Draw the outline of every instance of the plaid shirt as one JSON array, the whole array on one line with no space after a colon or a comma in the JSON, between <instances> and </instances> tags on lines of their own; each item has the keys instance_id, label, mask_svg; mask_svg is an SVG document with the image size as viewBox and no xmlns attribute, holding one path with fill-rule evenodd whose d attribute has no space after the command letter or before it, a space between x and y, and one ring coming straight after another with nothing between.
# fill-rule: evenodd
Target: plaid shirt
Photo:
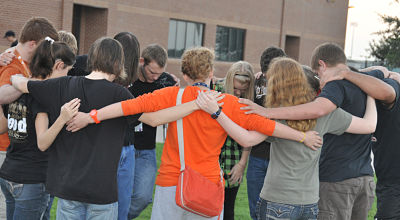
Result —
<instances>
[{"instance_id":1,"label":"plaid shirt","mask_svg":"<svg viewBox=\"0 0 400 220\"><path fill-rule=\"evenodd\" d=\"M225 182L225 187L230 188L239 186L239 183L231 184L228 182L230 176L228 175L231 171L232 168L240 161L242 153L242 147L230 137L228 136L221 150L221 153L219 159L220 164L221 168L223 171ZM213 89L217 91L224 92L224 87L225 81L223 80L219 80L214 83Z\"/></svg>"},{"instance_id":2,"label":"plaid shirt","mask_svg":"<svg viewBox=\"0 0 400 220\"><path fill-rule=\"evenodd\" d=\"M240 160L242 153L242 147L230 137L228 136L221 150L221 153L219 159L220 164L221 168L223 171L225 182L225 187L230 188L239 186L239 183L231 184L228 182L230 176L228 175L231 171L231 170Z\"/></svg>"}]
</instances>

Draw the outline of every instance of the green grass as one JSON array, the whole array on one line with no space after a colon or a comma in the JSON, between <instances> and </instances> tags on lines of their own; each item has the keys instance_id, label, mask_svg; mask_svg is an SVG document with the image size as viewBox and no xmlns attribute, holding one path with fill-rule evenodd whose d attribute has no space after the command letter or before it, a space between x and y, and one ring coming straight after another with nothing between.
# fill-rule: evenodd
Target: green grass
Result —
<instances>
[{"instance_id":1,"label":"green grass","mask_svg":"<svg viewBox=\"0 0 400 220\"><path fill-rule=\"evenodd\" d=\"M243 182L240 187L237 196L235 204L235 218L239 220L251 220L249 213L247 194L247 183L246 178L243 178ZM141 214L136 220L149 220L151 215L152 204L150 204ZM159 168L160 162L160 160L162 152L163 145L161 144L157 144L156 150L157 158L157 165ZM369 213L368 218L368 220L372 220L375 218L373 218L376 212L376 197L372 208ZM55 220L56 212L57 201L55 198L51 211L51 220Z\"/></svg>"}]
</instances>

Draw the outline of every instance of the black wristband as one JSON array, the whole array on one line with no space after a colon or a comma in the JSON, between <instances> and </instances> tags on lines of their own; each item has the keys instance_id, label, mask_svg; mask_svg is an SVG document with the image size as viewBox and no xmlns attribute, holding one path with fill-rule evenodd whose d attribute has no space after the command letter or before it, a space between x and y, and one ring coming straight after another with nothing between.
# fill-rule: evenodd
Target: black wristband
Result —
<instances>
[{"instance_id":1,"label":"black wristband","mask_svg":"<svg viewBox=\"0 0 400 220\"><path fill-rule=\"evenodd\" d=\"M222 108L220 106L218 110L218 111L212 114L211 113L211 117L214 119L217 119L219 116L221 112Z\"/></svg>"}]
</instances>

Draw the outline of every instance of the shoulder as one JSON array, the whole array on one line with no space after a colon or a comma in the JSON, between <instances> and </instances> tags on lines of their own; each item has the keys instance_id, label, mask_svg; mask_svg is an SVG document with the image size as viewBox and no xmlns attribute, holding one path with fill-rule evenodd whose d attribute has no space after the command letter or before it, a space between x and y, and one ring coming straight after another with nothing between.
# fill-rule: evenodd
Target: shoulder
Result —
<instances>
[{"instance_id":1,"label":"shoulder","mask_svg":"<svg viewBox=\"0 0 400 220\"><path fill-rule=\"evenodd\" d=\"M176 82L172 76L168 73L167 72L163 72L160 76L155 83L161 88L166 87L172 86L176 84Z\"/></svg>"}]
</instances>

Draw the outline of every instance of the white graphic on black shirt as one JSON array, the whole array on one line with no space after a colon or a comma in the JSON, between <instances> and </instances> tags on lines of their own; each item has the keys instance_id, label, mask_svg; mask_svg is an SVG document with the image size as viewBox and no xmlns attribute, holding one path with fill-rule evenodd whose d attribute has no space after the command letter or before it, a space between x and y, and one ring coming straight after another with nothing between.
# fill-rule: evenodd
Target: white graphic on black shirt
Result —
<instances>
[{"instance_id":1,"label":"white graphic on black shirt","mask_svg":"<svg viewBox=\"0 0 400 220\"><path fill-rule=\"evenodd\" d=\"M27 106L20 102L14 102L9 105L8 114L8 132L9 138L16 142L23 142L27 139L28 135L27 130L27 123L26 119L28 114Z\"/></svg>"}]
</instances>

